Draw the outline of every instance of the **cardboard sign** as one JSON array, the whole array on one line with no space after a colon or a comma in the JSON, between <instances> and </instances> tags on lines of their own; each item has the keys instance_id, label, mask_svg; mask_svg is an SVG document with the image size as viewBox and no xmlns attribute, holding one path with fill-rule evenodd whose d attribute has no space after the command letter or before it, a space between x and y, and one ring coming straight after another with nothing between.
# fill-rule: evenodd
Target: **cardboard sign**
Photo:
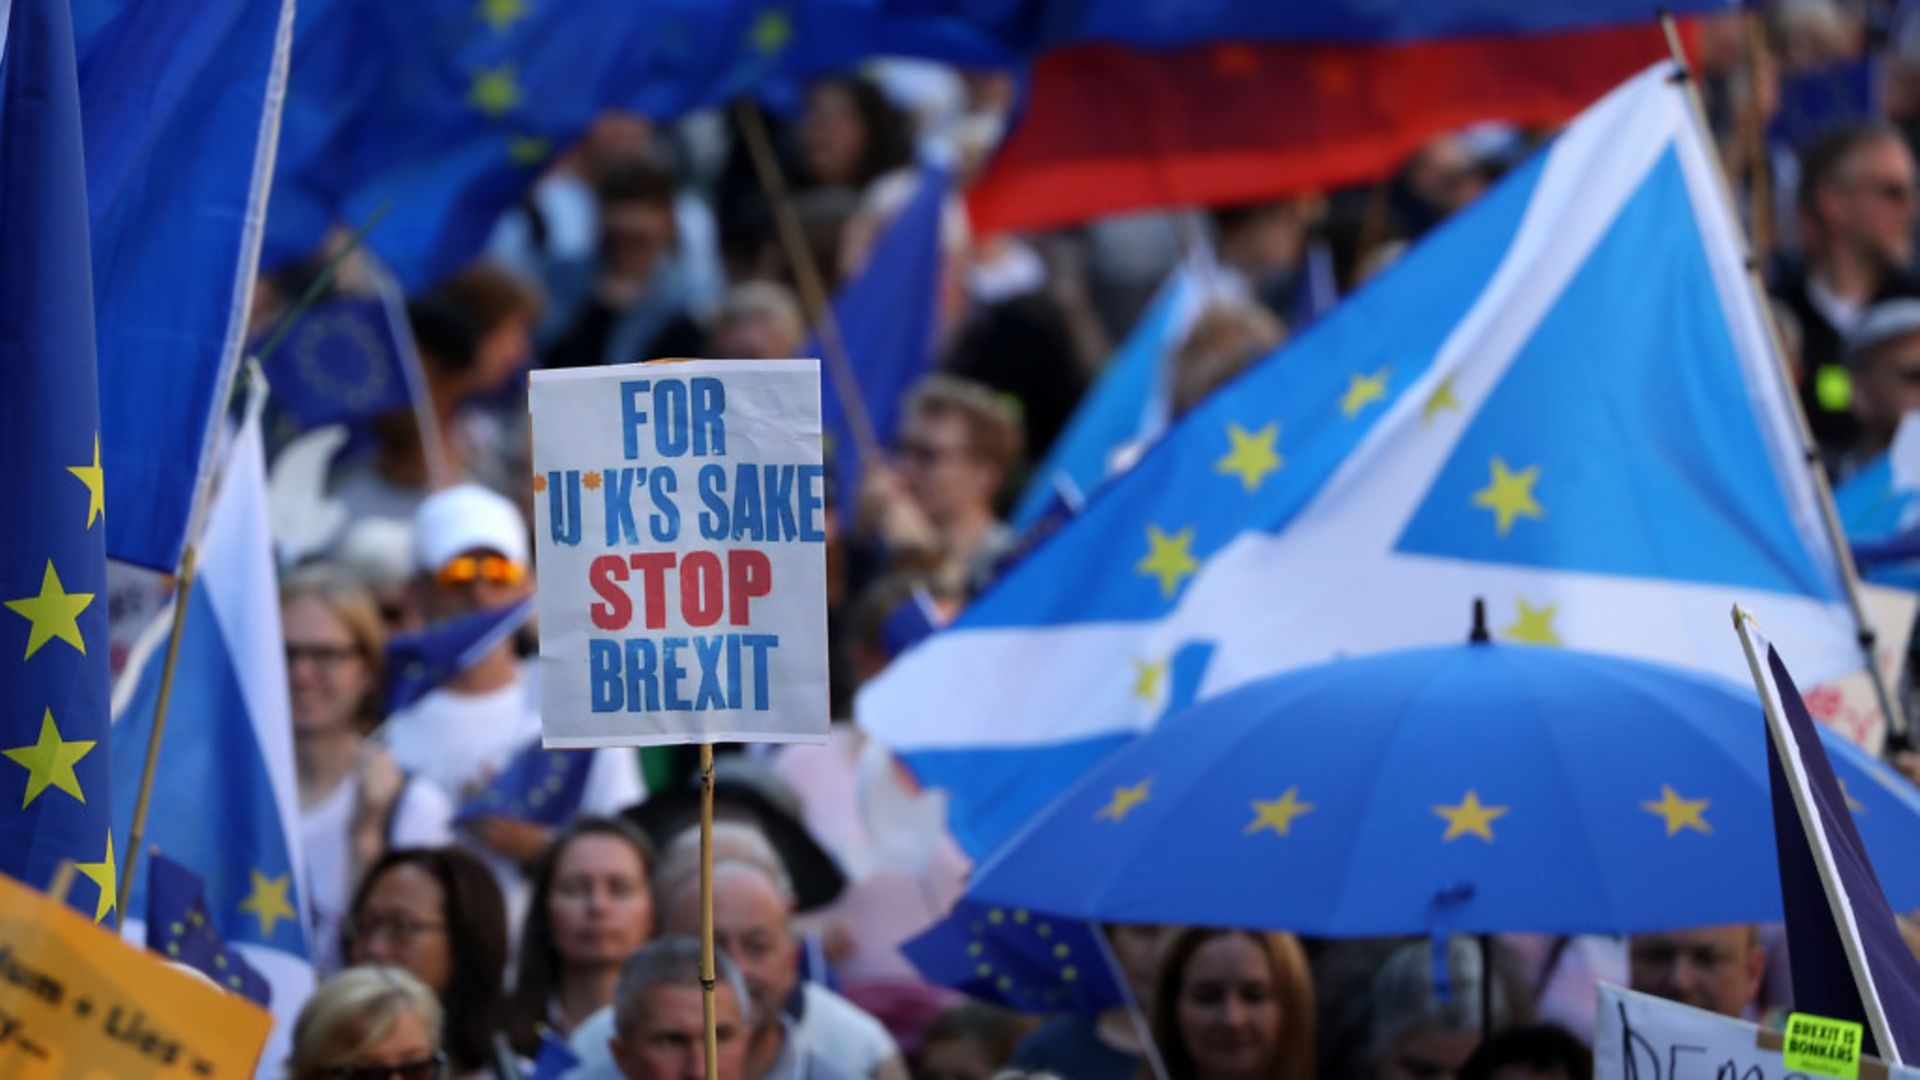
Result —
<instances>
[{"instance_id":1,"label":"cardboard sign","mask_svg":"<svg viewBox=\"0 0 1920 1080\"><path fill-rule=\"evenodd\" d=\"M1781 1032L1763 1030L1756 1025L1603 983L1598 987L1597 1024L1594 1045L1596 1080L1780 1080L1847 1074L1810 1071L1800 1059L1789 1065ZM1920 1070L1890 1065L1879 1059L1857 1054L1858 1042L1854 1042L1854 1074L1866 1080L1920 1080ZM1818 1050L1837 1063L1843 1041L1823 1029L1818 1042L1803 1041L1800 1051Z\"/></svg>"},{"instance_id":2,"label":"cardboard sign","mask_svg":"<svg viewBox=\"0 0 1920 1080\"><path fill-rule=\"evenodd\" d=\"M825 741L828 730L824 475L817 360L693 361L532 373L534 499L543 733L550 747L591 747L734 741Z\"/></svg>"},{"instance_id":3,"label":"cardboard sign","mask_svg":"<svg viewBox=\"0 0 1920 1080\"><path fill-rule=\"evenodd\" d=\"M273 1022L268 1012L123 941L47 896L0 875L0 1076L21 1080L108 1077L179 1077L187 1080L250 1077Z\"/></svg>"}]
</instances>

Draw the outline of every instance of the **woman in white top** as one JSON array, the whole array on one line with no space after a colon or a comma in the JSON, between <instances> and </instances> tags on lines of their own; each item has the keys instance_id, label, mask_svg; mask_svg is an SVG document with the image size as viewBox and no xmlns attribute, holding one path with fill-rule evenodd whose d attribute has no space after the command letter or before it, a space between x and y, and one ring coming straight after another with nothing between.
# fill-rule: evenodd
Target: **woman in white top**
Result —
<instances>
[{"instance_id":1,"label":"woman in white top","mask_svg":"<svg viewBox=\"0 0 1920 1080\"><path fill-rule=\"evenodd\" d=\"M317 961L323 972L340 966L339 932L356 881L390 847L433 847L451 840L452 803L436 786L406 777L387 754L364 737L381 719L385 634L372 595L337 568L316 564L295 572L282 581L281 600L301 813L301 828L310 894L307 908Z\"/></svg>"}]
</instances>

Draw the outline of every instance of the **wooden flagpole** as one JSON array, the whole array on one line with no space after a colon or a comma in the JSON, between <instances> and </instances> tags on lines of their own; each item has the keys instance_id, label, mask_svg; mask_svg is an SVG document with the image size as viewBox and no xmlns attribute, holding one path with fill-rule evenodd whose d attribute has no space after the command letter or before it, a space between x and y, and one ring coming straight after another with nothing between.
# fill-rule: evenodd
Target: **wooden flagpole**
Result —
<instances>
[{"instance_id":1,"label":"wooden flagpole","mask_svg":"<svg viewBox=\"0 0 1920 1080\"><path fill-rule=\"evenodd\" d=\"M707 1080L718 1080L717 1055L716 977L714 936L713 863L714 754L712 743L701 743L699 751L701 785L700 806L700 855L701 955L700 980L702 991L704 1035L704 1063Z\"/></svg>"},{"instance_id":2,"label":"wooden flagpole","mask_svg":"<svg viewBox=\"0 0 1920 1080\"><path fill-rule=\"evenodd\" d=\"M1877 635L1864 607L1857 572L1808 421L1789 370L1771 304L1750 242L1742 231L1740 240L1748 245L1742 253L1750 286L1767 334L1781 386L1796 421L1803 461L1815 490L1825 531L1835 554L1860 645L1879 705L1888 726L1888 750L1905 748L1910 740L1906 715L1896 707L1896 700L1875 656ZM1692 68L1688 64L1672 14L1663 12L1660 18L1672 59L1676 65L1707 153L1714 164L1728 208L1737 207L1729 176L1711 134Z\"/></svg>"}]
</instances>

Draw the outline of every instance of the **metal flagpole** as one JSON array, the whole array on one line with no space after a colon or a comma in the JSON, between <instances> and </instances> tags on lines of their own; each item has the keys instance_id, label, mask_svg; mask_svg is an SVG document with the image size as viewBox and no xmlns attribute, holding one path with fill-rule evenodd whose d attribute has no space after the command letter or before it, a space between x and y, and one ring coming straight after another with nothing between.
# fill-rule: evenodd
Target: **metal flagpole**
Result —
<instances>
[{"instance_id":1,"label":"metal flagpole","mask_svg":"<svg viewBox=\"0 0 1920 1080\"><path fill-rule=\"evenodd\" d=\"M700 981L702 993L704 1036L704 1063L706 1080L718 1080L717 1061L716 973L715 966L713 890L713 840L714 754L712 743L701 743L699 750L701 789L700 814L700 855L701 953Z\"/></svg>"},{"instance_id":2,"label":"metal flagpole","mask_svg":"<svg viewBox=\"0 0 1920 1080\"><path fill-rule=\"evenodd\" d=\"M828 372L838 390L855 446L863 462L881 459L883 450L844 343L820 270L814 260L759 109L751 101L743 100L736 105L736 113L750 157L773 212L776 227L802 296L802 302L816 329Z\"/></svg>"},{"instance_id":3,"label":"metal flagpole","mask_svg":"<svg viewBox=\"0 0 1920 1080\"><path fill-rule=\"evenodd\" d=\"M1880 708L1888 723L1888 751L1909 746L1909 727L1905 714L1896 707L1894 695L1877 661L1875 645L1877 634L1867 615L1861 595L1858 575L1799 395L1791 377L1770 303L1751 244L1742 230L1736 229L1747 249L1743 253L1748 281L1769 339L1778 375L1797 425L1803 462L1814 485L1824 528L1837 559L1856 631ZM1662 12L1660 19L1673 62L1678 66L1678 81L1682 82L1706 151L1713 162L1729 209L1737 207L1730 181L1711 134L1695 78L1684 52L1672 14Z\"/></svg>"},{"instance_id":4,"label":"metal flagpole","mask_svg":"<svg viewBox=\"0 0 1920 1080\"><path fill-rule=\"evenodd\" d=\"M1155 1041L1151 1027L1133 991L1130 983L1112 950L1103 925L1089 924L1090 933L1099 947L1105 962L1122 995L1124 1006L1140 1038L1143 1055L1154 1080L1169 1080L1169 1073Z\"/></svg>"}]
</instances>

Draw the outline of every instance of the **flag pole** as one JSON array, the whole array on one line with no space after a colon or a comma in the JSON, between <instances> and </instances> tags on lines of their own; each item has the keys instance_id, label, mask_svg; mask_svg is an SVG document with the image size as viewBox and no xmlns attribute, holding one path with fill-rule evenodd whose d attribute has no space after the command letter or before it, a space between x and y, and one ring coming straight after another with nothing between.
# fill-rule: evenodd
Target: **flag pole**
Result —
<instances>
[{"instance_id":1,"label":"flag pole","mask_svg":"<svg viewBox=\"0 0 1920 1080\"><path fill-rule=\"evenodd\" d=\"M1857 572L1808 421L1787 364L1778 328L1753 248L1744 230L1735 229L1746 249L1742 253L1748 281L1766 331L1781 386L1796 422L1802 459L1814 487L1824 529L1835 554L1855 628L1878 703L1888 727L1887 751L1906 748L1909 744L1909 726L1878 663L1876 652L1877 633L1865 610ZM1731 182L1713 139L1695 77L1684 53L1674 18L1663 9L1659 17L1670 53L1699 129L1706 153L1712 159L1730 213L1737 207Z\"/></svg>"},{"instance_id":2,"label":"flag pole","mask_svg":"<svg viewBox=\"0 0 1920 1080\"><path fill-rule=\"evenodd\" d=\"M1169 1080L1169 1073L1157 1046L1150 1024L1108 939L1106 926L1099 924L1088 924L1091 935L1100 949L1104 961L1123 998L1123 1005L1140 1040L1144 1059L1154 1080Z\"/></svg>"},{"instance_id":3,"label":"flag pole","mask_svg":"<svg viewBox=\"0 0 1920 1080\"><path fill-rule=\"evenodd\" d=\"M197 575L197 549L211 490L211 468L204 463L194 491L185 544L175 574L175 604L154 712L154 718L120 872L115 906L116 926L122 925L143 839L152 789L168 713L189 600ZM347 257L360 247L371 230L391 207L390 201L382 202L328 260L247 367L253 383L248 410L258 410L264 403L266 385L261 366L280 346L294 322L315 304ZM210 426L220 421L211 417Z\"/></svg>"},{"instance_id":4,"label":"flag pole","mask_svg":"<svg viewBox=\"0 0 1920 1080\"><path fill-rule=\"evenodd\" d=\"M745 98L736 104L736 114L755 172L770 203L778 233L801 294L802 303L815 327L829 374L840 397L856 449L862 462L878 460L883 454L870 411L859 386L820 271L807 244L803 228L758 107Z\"/></svg>"},{"instance_id":5,"label":"flag pole","mask_svg":"<svg viewBox=\"0 0 1920 1080\"><path fill-rule=\"evenodd\" d=\"M1732 607L1732 615L1763 710L1764 719L1773 750L1778 756L1781 770L1830 909L1838 913L1848 907L1831 850L1816 838L1821 827L1817 808L1812 805L1807 776L1795 750L1795 742L1785 719L1780 715L1749 630L1752 616L1737 604ZM1882 1003L1876 994L1860 992L1860 1002L1868 1024L1881 1053L1897 1060L1900 1054ZM1870 970L1860 942L1853 933L1842 931L1838 935L1857 989L1871 985Z\"/></svg>"},{"instance_id":6,"label":"flag pole","mask_svg":"<svg viewBox=\"0 0 1920 1080\"><path fill-rule=\"evenodd\" d=\"M708 1080L717 1080L717 1051L716 980L714 938L713 861L714 753L712 743L701 743L699 750L699 762L701 782L700 811L700 861L701 945L700 976L703 1010L705 1074Z\"/></svg>"}]
</instances>

